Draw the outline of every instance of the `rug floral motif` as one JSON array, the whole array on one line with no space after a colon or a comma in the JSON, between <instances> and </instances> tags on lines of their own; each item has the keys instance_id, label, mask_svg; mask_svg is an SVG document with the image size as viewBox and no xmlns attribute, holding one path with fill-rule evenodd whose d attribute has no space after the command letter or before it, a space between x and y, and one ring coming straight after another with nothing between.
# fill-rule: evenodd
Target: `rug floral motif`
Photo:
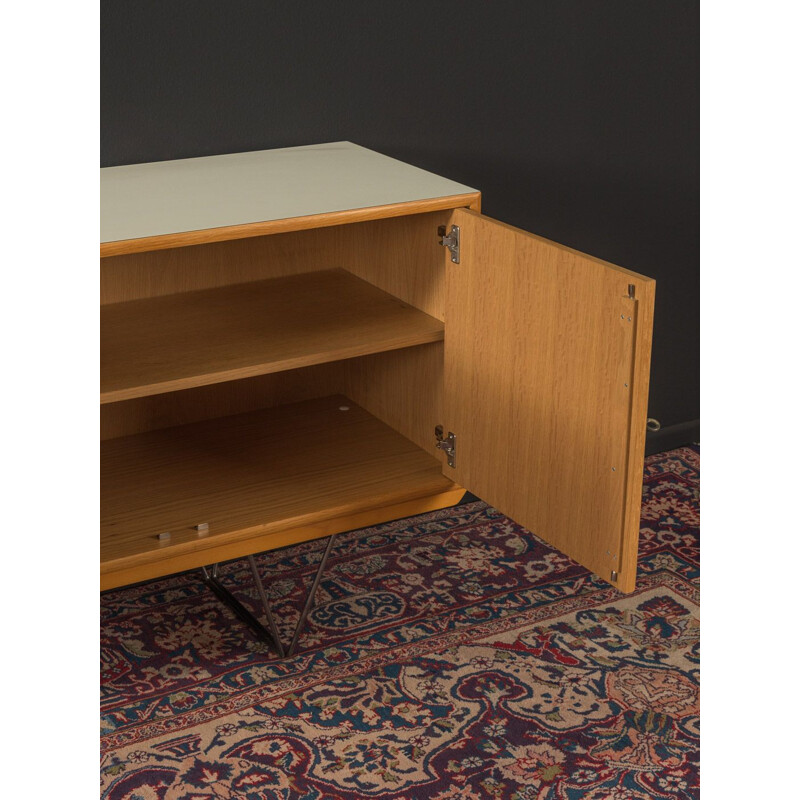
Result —
<instances>
[{"instance_id":1,"label":"rug floral motif","mask_svg":"<svg viewBox=\"0 0 800 800\"><path fill-rule=\"evenodd\" d=\"M296 657L278 662L191 572L103 594L101 601L101 796L116 800L199 800L205 798L256 800L353 800L360 797L399 800L632 800L699 798L699 450L683 448L646 459L637 590L625 596L481 501L339 535ZM288 641L325 543L311 542L256 557L284 639ZM222 565L220 578L257 612L257 596L245 561Z\"/></svg>"}]
</instances>

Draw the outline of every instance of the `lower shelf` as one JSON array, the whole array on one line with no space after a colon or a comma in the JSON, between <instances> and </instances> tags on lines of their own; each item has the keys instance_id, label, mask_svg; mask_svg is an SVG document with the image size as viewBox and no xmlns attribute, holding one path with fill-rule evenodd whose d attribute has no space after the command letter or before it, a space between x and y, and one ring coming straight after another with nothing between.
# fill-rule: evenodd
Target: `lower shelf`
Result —
<instances>
[{"instance_id":1,"label":"lower shelf","mask_svg":"<svg viewBox=\"0 0 800 800\"><path fill-rule=\"evenodd\" d=\"M442 475L439 461L344 397L336 396L105 441L101 447L101 590L389 520L448 506L458 502L465 491Z\"/></svg>"}]
</instances>

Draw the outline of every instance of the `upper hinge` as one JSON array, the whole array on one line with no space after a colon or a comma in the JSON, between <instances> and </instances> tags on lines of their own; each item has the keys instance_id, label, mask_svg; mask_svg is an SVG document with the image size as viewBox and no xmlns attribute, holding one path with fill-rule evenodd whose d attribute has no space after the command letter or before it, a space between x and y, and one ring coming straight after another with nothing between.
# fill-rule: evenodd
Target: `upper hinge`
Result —
<instances>
[{"instance_id":1,"label":"upper hinge","mask_svg":"<svg viewBox=\"0 0 800 800\"><path fill-rule=\"evenodd\" d=\"M456 451L456 435L449 431L447 437L444 437L444 430L442 425L437 425L435 429L435 435L437 440L436 447L442 450L446 453L448 466L455 467Z\"/></svg>"},{"instance_id":2,"label":"upper hinge","mask_svg":"<svg viewBox=\"0 0 800 800\"><path fill-rule=\"evenodd\" d=\"M438 226L438 234L440 238L439 243L450 250L452 263L460 263L460 228L456 225L452 225L449 235L446 232L446 226Z\"/></svg>"}]
</instances>

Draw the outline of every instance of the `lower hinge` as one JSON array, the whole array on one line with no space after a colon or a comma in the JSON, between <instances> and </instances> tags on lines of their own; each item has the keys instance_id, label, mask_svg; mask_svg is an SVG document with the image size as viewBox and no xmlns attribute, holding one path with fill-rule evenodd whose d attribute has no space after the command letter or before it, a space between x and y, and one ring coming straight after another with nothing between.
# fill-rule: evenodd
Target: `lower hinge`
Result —
<instances>
[{"instance_id":1,"label":"lower hinge","mask_svg":"<svg viewBox=\"0 0 800 800\"><path fill-rule=\"evenodd\" d=\"M444 437L443 426L437 425L435 429L435 433L437 441L436 447L442 450L446 453L448 466L455 467L456 451L456 435L449 431L447 437Z\"/></svg>"},{"instance_id":2,"label":"lower hinge","mask_svg":"<svg viewBox=\"0 0 800 800\"><path fill-rule=\"evenodd\" d=\"M456 225L452 225L449 235L446 232L446 226L438 226L438 234L440 238L439 243L450 250L452 263L460 263L460 228Z\"/></svg>"}]
</instances>

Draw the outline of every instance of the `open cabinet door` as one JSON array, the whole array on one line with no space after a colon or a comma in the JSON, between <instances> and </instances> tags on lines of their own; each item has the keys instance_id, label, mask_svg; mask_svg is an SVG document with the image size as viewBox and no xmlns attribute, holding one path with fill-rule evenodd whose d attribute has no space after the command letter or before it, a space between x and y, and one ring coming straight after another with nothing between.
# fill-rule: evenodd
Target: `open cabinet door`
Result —
<instances>
[{"instance_id":1,"label":"open cabinet door","mask_svg":"<svg viewBox=\"0 0 800 800\"><path fill-rule=\"evenodd\" d=\"M443 473L623 591L630 592L635 587L655 282L648 278L527 233L465 209L457 209L450 220L460 228L460 263L452 263L447 254L444 387L444 435L455 434L454 467L445 466Z\"/></svg>"}]
</instances>

